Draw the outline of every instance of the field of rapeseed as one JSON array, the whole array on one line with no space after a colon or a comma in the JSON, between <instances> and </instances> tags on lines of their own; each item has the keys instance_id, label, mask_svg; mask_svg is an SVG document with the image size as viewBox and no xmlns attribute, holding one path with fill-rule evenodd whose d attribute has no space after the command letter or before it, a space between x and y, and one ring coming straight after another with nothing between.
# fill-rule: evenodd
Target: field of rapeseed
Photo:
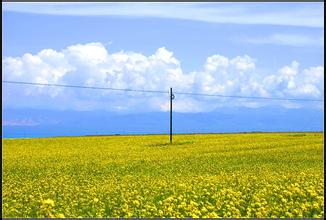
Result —
<instances>
[{"instance_id":1,"label":"field of rapeseed","mask_svg":"<svg viewBox=\"0 0 326 220\"><path fill-rule=\"evenodd\" d=\"M251 133L245 134L175 135L173 145L167 143L168 137L164 135L129 136L77 137L26 139L3 139L3 217L10 217L214 217L324 217L323 133Z\"/></svg>"}]
</instances>

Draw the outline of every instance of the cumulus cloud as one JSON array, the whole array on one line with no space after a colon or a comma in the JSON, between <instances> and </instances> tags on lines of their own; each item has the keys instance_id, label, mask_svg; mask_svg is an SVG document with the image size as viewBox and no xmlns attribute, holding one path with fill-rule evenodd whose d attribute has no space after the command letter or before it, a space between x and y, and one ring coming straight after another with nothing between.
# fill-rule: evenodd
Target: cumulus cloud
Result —
<instances>
[{"instance_id":1,"label":"cumulus cloud","mask_svg":"<svg viewBox=\"0 0 326 220\"><path fill-rule=\"evenodd\" d=\"M130 51L122 51L111 54L101 42L93 43L72 45L60 51L45 49L36 54L27 53L19 57L6 57L2 60L3 68L3 80L43 83L76 85L147 90L160 90L168 92L171 86L175 91L227 95L274 97L307 98L323 98L324 66L312 67L300 70L300 64L296 61L268 75L260 73L256 65L256 60L248 55L244 55L231 58L216 54L208 57L200 69L187 73L182 70L179 60L165 47L158 48L152 55L148 56ZM96 109L103 109L115 111L169 111L168 94L133 93L105 90L94 91L83 89L76 89L57 87L5 85L3 92L4 105L11 107L45 107L61 109L91 110ZM194 112L211 111L219 107L233 105L252 107L257 107L272 103L248 100L239 100L224 98L197 97L184 95L178 95L174 101L174 110L181 112ZM299 105L288 102L276 102L275 104L298 107Z\"/></svg>"},{"instance_id":2,"label":"cumulus cloud","mask_svg":"<svg viewBox=\"0 0 326 220\"><path fill-rule=\"evenodd\" d=\"M21 81L41 83L79 85L118 88L127 88L149 90L163 90L168 91L171 86L184 90L190 90L193 80L191 75L183 73L179 61L174 57L172 52L163 47L158 49L152 56L145 56L139 53L122 51L110 54L103 44L99 43L90 43L88 44L80 44L69 46L61 51L57 51L50 49L45 49L34 55L27 53L20 57L7 57L3 59L3 79L11 81ZM130 108L138 103L142 103L142 107L147 106L143 102L150 103L150 94L129 94L132 98L121 100L121 92L105 91L91 91L71 89L56 87L25 87L21 90L16 86L14 89L8 86L5 99L10 103L10 98L15 98L21 96L27 96L37 98L33 103L39 102L40 103L50 97L52 97L52 103L60 103L59 108L63 106L85 110L95 108L103 108L116 109L116 106L125 106L119 109ZM152 108L157 109L160 105L153 107L151 103ZM20 101L23 104L25 100Z\"/></svg>"},{"instance_id":3,"label":"cumulus cloud","mask_svg":"<svg viewBox=\"0 0 326 220\"><path fill-rule=\"evenodd\" d=\"M323 96L324 67L320 66L307 68L300 72L299 71L299 64L297 61L293 61L289 66L284 67L279 70L278 74L270 75L264 78L263 85L268 89L272 91L274 90L280 95L285 96L289 96L311 98L317 98Z\"/></svg>"}]
</instances>

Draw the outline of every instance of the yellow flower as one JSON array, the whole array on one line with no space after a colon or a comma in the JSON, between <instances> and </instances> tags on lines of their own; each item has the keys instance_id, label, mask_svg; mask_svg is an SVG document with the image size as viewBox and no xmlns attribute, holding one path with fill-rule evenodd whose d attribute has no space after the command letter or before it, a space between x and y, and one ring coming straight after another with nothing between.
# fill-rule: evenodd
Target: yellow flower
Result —
<instances>
[{"instance_id":1,"label":"yellow flower","mask_svg":"<svg viewBox=\"0 0 326 220\"><path fill-rule=\"evenodd\" d=\"M65 218L64 214L60 213L56 216L59 218Z\"/></svg>"},{"instance_id":2,"label":"yellow flower","mask_svg":"<svg viewBox=\"0 0 326 220\"><path fill-rule=\"evenodd\" d=\"M45 199L47 200L43 200L42 203L45 204L53 206L55 205L54 201L51 199Z\"/></svg>"},{"instance_id":3,"label":"yellow flower","mask_svg":"<svg viewBox=\"0 0 326 220\"><path fill-rule=\"evenodd\" d=\"M141 203L137 200L134 200L133 203L135 206L139 206L140 204Z\"/></svg>"}]
</instances>

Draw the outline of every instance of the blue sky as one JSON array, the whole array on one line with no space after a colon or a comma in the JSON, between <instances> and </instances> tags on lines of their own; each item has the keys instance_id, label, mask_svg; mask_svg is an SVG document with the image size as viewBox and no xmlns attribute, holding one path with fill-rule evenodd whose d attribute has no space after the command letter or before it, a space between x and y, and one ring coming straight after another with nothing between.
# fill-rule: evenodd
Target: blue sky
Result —
<instances>
[{"instance_id":1,"label":"blue sky","mask_svg":"<svg viewBox=\"0 0 326 220\"><path fill-rule=\"evenodd\" d=\"M323 99L324 63L324 18L323 3L178 3L56 3L2 3L3 9L3 71L2 76L4 80L125 88L156 90L168 90L171 86L176 91L231 95ZM3 84L3 108L9 110L14 108L16 117L19 108L24 115L24 109L68 111L106 111L114 113L123 113L168 112L168 101L166 95L130 94L104 91L72 90L60 88L37 88ZM277 109L312 109L323 112L322 103L310 103L202 98L198 97L178 96L174 102L176 112L183 113L217 112L224 108L264 108L277 105ZM17 126L20 119L23 126L26 121L38 120L29 116L18 118L2 118L6 125Z\"/></svg>"}]
</instances>

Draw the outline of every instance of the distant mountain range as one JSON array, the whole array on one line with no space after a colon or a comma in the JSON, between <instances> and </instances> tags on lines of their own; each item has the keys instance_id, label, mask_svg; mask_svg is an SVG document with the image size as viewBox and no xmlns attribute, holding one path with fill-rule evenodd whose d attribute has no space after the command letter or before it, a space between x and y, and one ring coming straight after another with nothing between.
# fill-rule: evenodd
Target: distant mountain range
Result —
<instances>
[{"instance_id":1,"label":"distant mountain range","mask_svg":"<svg viewBox=\"0 0 326 220\"><path fill-rule=\"evenodd\" d=\"M158 112L126 114L102 111L63 111L23 109L16 110L10 109L4 109L2 121L3 137L35 137L58 136L100 135L127 134L160 134L169 132L169 112ZM277 107L263 108L224 108L208 113L173 113L173 133L217 133L265 131L273 132L280 131L324 131L324 126L323 121L324 117L323 110L319 109L288 109Z\"/></svg>"}]
</instances>

